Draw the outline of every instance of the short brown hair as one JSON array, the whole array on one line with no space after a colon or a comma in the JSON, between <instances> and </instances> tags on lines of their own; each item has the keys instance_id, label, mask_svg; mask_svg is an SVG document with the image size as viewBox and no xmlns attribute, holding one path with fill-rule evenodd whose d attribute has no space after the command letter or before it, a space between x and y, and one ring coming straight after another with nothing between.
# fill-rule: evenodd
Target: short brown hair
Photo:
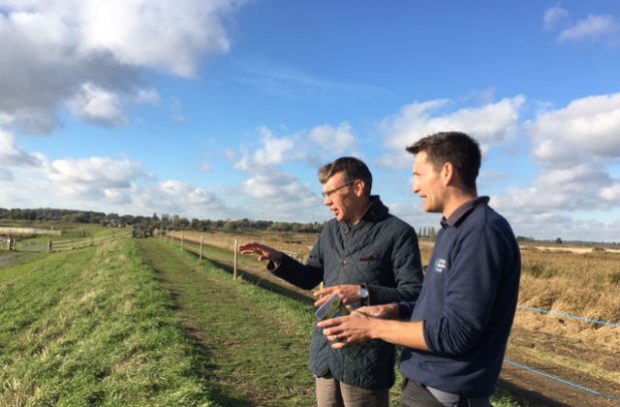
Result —
<instances>
[{"instance_id":1,"label":"short brown hair","mask_svg":"<svg viewBox=\"0 0 620 407\"><path fill-rule=\"evenodd\" d=\"M427 153L429 161L439 170L445 163L449 162L456 168L461 179L465 187L470 189L476 192L476 179L479 173L481 162L481 154L478 142L474 139L466 134L461 132L451 131L453 132L440 132L424 137L405 149L415 155L422 151Z\"/></svg>"},{"instance_id":2,"label":"short brown hair","mask_svg":"<svg viewBox=\"0 0 620 407\"><path fill-rule=\"evenodd\" d=\"M346 182L352 182L356 180L360 180L364 182L366 195L370 197L372 185L372 176L370 171L364 162L354 157L341 157L321 167L318 172L320 184L325 184L332 176L339 172L345 172Z\"/></svg>"}]
</instances>

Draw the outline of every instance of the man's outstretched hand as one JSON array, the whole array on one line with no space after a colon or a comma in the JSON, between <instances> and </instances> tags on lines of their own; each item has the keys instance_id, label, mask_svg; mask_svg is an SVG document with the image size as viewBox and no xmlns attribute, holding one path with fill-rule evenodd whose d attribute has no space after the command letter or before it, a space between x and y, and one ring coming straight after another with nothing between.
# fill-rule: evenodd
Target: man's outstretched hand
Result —
<instances>
[{"instance_id":1,"label":"man's outstretched hand","mask_svg":"<svg viewBox=\"0 0 620 407\"><path fill-rule=\"evenodd\" d=\"M268 246L255 242L249 242L251 243L246 243L239 246L239 252L242 254L251 254L253 253L258 254L258 260L281 261L283 253Z\"/></svg>"}]
</instances>

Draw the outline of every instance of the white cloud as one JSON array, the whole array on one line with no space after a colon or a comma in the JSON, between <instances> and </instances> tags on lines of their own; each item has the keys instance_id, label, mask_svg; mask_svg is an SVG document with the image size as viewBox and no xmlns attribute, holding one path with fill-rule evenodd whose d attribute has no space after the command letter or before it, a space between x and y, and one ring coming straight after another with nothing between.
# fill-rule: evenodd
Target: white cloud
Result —
<instances>
[{"instance_id":1,"label":"white cloud","mask_svg":"<svg viewBox=\"0 0 620 407\"><path fill-rule=\"evenodd\" d=\"M201 188L194 187L182 181L170 180L161 183L160 190L163 194L169 197L175 197L182 198L184 202L190 205L212 205L218 201L213 193Z\"/></svg>"},{"instance_id":2,"label":"white cloud","mask_svg":"<svg viewBox=\"0 0 620 407\"><path fill-rule=\"evenodd\" d=\"M0 167L0 181L11 181L15 178L14 177L13 173L9 170L5 168Z\"/></svg>"},{"instance_id":3,"label":"white cloud","mask_svg":"<svg viewBox=\"0 0 620 407\"><path fill-rule=\"evenodd\" d=\"M6 166L15 166L38 167L42 166L45 161L45 157L39 153L29 153L23 150L16 144L14 136L12 134L0 129L0 162Z\"/></svg>"},{"instance_id":4,"label":"white cloud","mask_svg":"<svg viewBox=\"0 0 620 407\"><path fill-rule=\"evenodd\" d=\"M94 0L84 2L79 13L83 23L80 28L83 36L82 48L88 51L101 49L108 50L123 64L153 67L167 71L183 77L190 77L196 75L199 56L203 53L225 52L231 46L221 22L222 16L232 11L242 1L214 1L184 0L176 1L172 7L167 0L113 0L104 3Z\"/></svg>"},{"instance_id":5,"label":"white cloud","mask_svg":"<svg viewBox=\"0 0 620 407\"><path fill-rule=\"evenodd\" d=\"M252 173L264 171L268 171L270 167L278 166L287 161L291 161L300 157L298 153L291 153L295 148L296 142L290 137L276 137L270 129L263 127L259 129L260 137L260 147L252 154L249 152L247 147L242 147L241 157L235 164L234 169L242 171ZM234 155L228 153L227 156L234 158Z\"/></svg>"},{"instance_id":6,"label":"white cloud","mask_svg":"<svg viewBox=\"0 0 620 407\"><path fill-rule=\"evenodd\" d=\"M545 30L550 30L554 28L561 22L565 20L569 15L568 11L563 8L559 6L555 6L546 10L543 18L544 22L544 26Z\"/></svg>"},{"instance_id":7,"label":"white cloud","mask_svg":"<svg viewBox=\"0 0 620 407\"><path fill-rule=\"evenodd\" d=\"M434 100L423 102L417 102L403 107L399 113L382 121L380 127L386 136L386 144L393 152L379 161L389 168L403 168L410 164L404 149L421 138L440 131L462 131L477 139L484 153L493 144L499 143L515 131L518 123L520 110L526 99L522 96L517 96L513 98L505 98L495 103L491 103L475 108L464 108L454 111L446 110L452 103L447 100Z\"/></svg>"},{"instance_id":8,"label":"white cloud","mask_svg":"<svg viewBox=\"0 0 620 407\"><path fill-rule=\"evenodd\" d=\"M73 191L77 194L88 190L106 188L128 188L138 179L149 177L143 169L141 164L128 158L117 160L107 157L92 157L85 159L73 159L55 160L50 163L48 171L48 177L59 184L71 187L68 191Z\"/></svg>"},{"instance_id":9,"label":"white cloud","mask_svg":"<svg viewBox=\"0 0 620 407\"><path fill-rule=\"evenodd\" d=\"M507 218L511 224L516 235L527 236L531 236L540 239L554 240L559 237L564 240L570 240L593 241L598 242L605 241L609 242L616 241L620 241L620 236L617 231L620 230L620 222L616 221L604 222L593 218L589 219L576 219L568 215L555 213L550 211L534 215L527 213L516 213Z\"/></svg>"},{"instance_id":10,"label":"white cloud","mask_svg":"<svg viewBox=\"0 0 620 407\"><path fill-rule=\"evenodd\" d=\"M208 54L226 52L231 45L222 22L242 4L243 0L180 0L173 4L166 0L114 0L103 3L97 0L33 0L29 1L3 1L0 16L0 47L2 54L0 61L0 125L10 125L27 132L46 134L61 126L56 112L70 100L85 98L84 85L97 90L94 95L86 89L86 98L77 110L84 119L106 124L122 122L127 113L121 113L125 99L153 103L157 100L156 93L145 91L141 71L145 69L161 71L187 78L196 76L201 59Z\"/></svg>"},{"instance_id":11,"label":"white cloud","mask_svg":"<svg viewBox=\"0 0 620 407\"><path fill-rule=\"evenodd\" d=\"M351 126L347 123L343 121L337 128L329 125L318 126L312 129L309 134L309 139L323 149L330 151L331 154L340 154L349 151L355 147L355 137L352 132Z\"/></svg>"},{"instance_id":12,"label":"white cloud","mask_svg":"<svg viewBox=\"0 0 620 407\"><path fill-rule=\"evenodd\" d=\"M617 203L620 202L620 182L617 182L609 186L601 189L600 198L613 203Z\"/></svg>"},{"instance_id":13,"label":"white cloud","mask_svg":"<svg viewBox=\"0 0 620 407\"><path fill-rule=\"evenodd\" d=\"M260 130L263 147L256 151L254 155L254 163L259 166L269 166L282 164L286 159L292 155L288 153L294 148L294 141L289 138L276 138L269 129L262 127Z\"/></svg>"},{"instance_id":14,"label":"white cloud","mask_svg":"<svg viewBox=\"0 0 620 407\"><path fill-rule=\"evenodd\" d=\"M528 131L535 144L534 154L543 165L561 166L569 166L577 164L586 160L590 161L596 158L610 159L620 156L620 101L620 93L606 95L592 96L573 101L564 108L553 111L547 111L539 115L536 121L527 125Z\"/></svg>"},{"instance_id":15,"label":"white cloud","mask_svg":"<svg viewBox=\"0 0 620 407\"><path fill-rule=\"evenodd\" d=\"M198 216L202 218L219 219L229 217L232 210L224 204L222 200L213 192L202 188L193 186L181 181L175 180L167 180L155 186L144 188L137 188L132 192L134 205L136 209L142 212L152 212L175 213L188 216Z\"/></svg>"},{"instance_id":16,"label":"white cloud","mask_svg":"<svg viewBox=\"0 0 620 407\"><path fill-rule=\"evenodd\" d=\"M274 218L296 221L300 219L308 218L307 213L311 213L316 214L321 207L322 203L321 199L316 195L310 185L301 183L294 175L285 173L275 173L256 174L247 180L242 187L242 192L249 197L253 199L253 211L259 217L263 217L267 214Z\"/></svg>"},{"instance_id":17,"label":"white cloud","mask_svg":"<svg viewBox=\"0 0 620 407\"><path fill-rule=\"evenodd\" d=\"M155 184L155 177L144 170L141 163L128 157L116 159L108 157L94 157L79 159L50 160L42 154L26 152L16 144L13 135L0 129L0 182L4 183L0 191L0 202L9 202L16 207L30 208L35 207L50 207L136 214L147 214L161 211L214 219L220 219L230 217L234 210L224 204L220 198L212 191L190 185L181 181L169 180ZM3 166L11 166L10 170Z\"/></svg>"},{"instance_id":18,"label":"white cloud","mask_svg":"<svg viewBox=\"0 0 620 407\"><path fill-rule=\"evenodd\" d=\"M608 41L617 42L620 31L620 25L613 15L589 15L584 19L579 21L570 27L565 29L559 34L558 39L560 42L597 41Z\"/></svg>"},{"instance_id":19,"label":"white cloud","mask_svg":"<svg viewBox=\"0 0 620 407\"><path fill-rule=\"evenodd\" d=\"M570 168L556 169L548 169L534 182L534 186L527 188L510 188L507 193L493 198L499 208L517 211L521 213L537 213L551 211L577 211L585 208L596 209L608 209L616 204L599 200L600 192L609 185L612 181L608 174L588 164L581 164Z\"/></svg>"},{"instance_id":20,"label":"white cloud","mask_svg":"<svg viewBox=\"0 0 620 407\"><path fill-rule=\"evenodd\" d=\"M82 85L81 91L70 103L71 108L77 116L85 120L90 121L109 126L114 126L124 124L128 122L128 120L122 111L120 106L119 99L117 95L95 85L91 83L87 83Z\"/></svg>"},{"instance_id":21,"label":"white cloud","mask_svg":"<svg viewBox=\"0 0 620 407\"><path fill-rule=\"evenodd\" d=\"M540 166L540 174L529 187L512 188L492 198L495 206L514 220L515 229L539 238L549 237L549 233L586 240L612 240L612 232L596 237L590 230L592 221L588 222L577 221L574 217L577 213L596 211L609 212L620 208L620 182L612 176L610 169L620 156L620 101L620 93L581 98L573 101L564 107L552 111L547 105L535 120L524 125L524 131L532 140L534 157Z\"/></svg>"},{"instance_id":22,"label":"white cloud","mask_svg":"<svg viewBox=\"0 0 620 407\"><path fill-rule=\"evenodd\" d=\"M145 89L138 89L134 96L134 102L138 104L148 104L156 106L160 104L160 98L159 94L156 89L151 88Z\"/></svg>"}]
</instances>

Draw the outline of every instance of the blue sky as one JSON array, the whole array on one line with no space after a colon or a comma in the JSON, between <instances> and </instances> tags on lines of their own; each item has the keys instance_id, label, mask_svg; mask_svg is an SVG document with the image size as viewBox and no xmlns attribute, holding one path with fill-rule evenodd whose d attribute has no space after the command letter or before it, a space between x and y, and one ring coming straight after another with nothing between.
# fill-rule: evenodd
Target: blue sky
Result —
<instances>
[{"instance_id":1,"label":"blue sky","mask_svg":"<svg viewBox=\"0 0 620 407\"><path fill-rule=\"evenodd\" d=\"M620 241L620 29L620 3L613 1L464 2L460 1L419 2L227 0L144 1L0 0L0 208L54 207L149 215L155 212L210 219L242 218L296 221L324 221L331 215L322 204L316 170L320 165L345 154L365 159L375 176L374 190L394 212L416 227L436 225L439 217L422 213L421 200L410 192L412 158L403 148L428 134L443 130L462 130L479 139L485 154L479 185L480 194L491 195L491 204L510 220L517 234L545 239Z\"/></svg>"}]
</instances>

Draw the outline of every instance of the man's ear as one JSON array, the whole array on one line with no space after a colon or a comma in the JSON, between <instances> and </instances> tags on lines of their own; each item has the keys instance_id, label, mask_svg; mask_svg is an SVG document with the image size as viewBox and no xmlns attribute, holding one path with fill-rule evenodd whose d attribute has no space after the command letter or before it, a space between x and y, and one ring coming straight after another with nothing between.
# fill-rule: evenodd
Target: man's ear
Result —
<instances>
[{"instance_id":1,"label":"man's ear","mask_svg":"<svg viewBox=\"0 0 620 407\"><path fill-rule=\"evenodd\" d=\"M354 187L354 191L356 195L356 196L360 197L364 195L365 193L365 182L361 180L356 180L353 186Z\"/></svg>"},{"instance_id":2,"label":"man's ear","mask_svg":"<svg viewBox=\"0 0 620 407\"><path fill-rule=\"evenodd\" d=\"M450 162L446 162L443 166L440 172L440 177L441 181L444 186L447 186L451 184L455 181L456 174L454 165Z\"/></svg>"}]
</instances>

